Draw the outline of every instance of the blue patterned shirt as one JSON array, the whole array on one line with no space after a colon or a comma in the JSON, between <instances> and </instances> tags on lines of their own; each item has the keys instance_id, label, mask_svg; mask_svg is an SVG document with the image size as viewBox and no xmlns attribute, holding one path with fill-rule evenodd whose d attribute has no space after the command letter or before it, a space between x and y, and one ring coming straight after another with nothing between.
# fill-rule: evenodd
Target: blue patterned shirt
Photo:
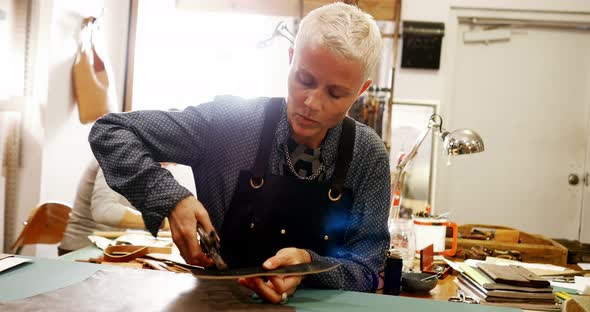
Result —
<instances>
[{"instance_id":1,"label":"blue patterned shirt","mask_svg":"<svg viewBox=\"0 0 590 312\"><path fill-rule=\"evenodd\" d=\"M105 174L106 179L111 188L123 195L142 212L146 227L155 234L161 223L179 201L192 194L180 185L167 170L160 167L158 162L172 162L192 166L198 198L207 210L216 229L220 229L236 188L239 171L252 169L257 154L264 120L264 105L268 102L268 98L245 100L235 97L218 97L215 101L188 108L181 112L141 111L108 114L97 121L90 132L89 139L93 151ZM389 242L387 223L390 195L390 176L388 156L384 145L374 131L365 125L356 122L356 134L353 158L346 176L345 187L352 190L354 199L351 214L353 218L345 234L344 248L350 252L345 259L324 257L310 250L312 259L321 259L342 264L336 270L309 276L304 280L304 284L314 287L366 291L374 291L378 282L378 272L383 268L384 254ZM290 129L287 119L286 104L283 100L282 116L278 124L269 161L269 170L274 174L280 174L280 167L285 156L283 147L290 135ZM322 160L326 168L326 180L331 179L335 166L338 144L342 128L342 123L329 130L321 146Z\"/></svg>"}]
</instances>

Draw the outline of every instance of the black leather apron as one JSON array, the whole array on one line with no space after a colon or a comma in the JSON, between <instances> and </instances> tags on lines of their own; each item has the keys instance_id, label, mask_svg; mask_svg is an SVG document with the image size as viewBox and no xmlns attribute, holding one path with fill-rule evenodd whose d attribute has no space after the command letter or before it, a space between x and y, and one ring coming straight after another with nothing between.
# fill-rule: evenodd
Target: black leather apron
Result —
<instances>
[{"instance_id":1,"label":"black leather apron","mask_svg":"<svg viewBox=\"0 0 590 312\"><path fill-rule=\"evenodd\" d=\"M252 170L242 170L239 174L237 188L219 233L221 240L221 255L230 267L261 266L265 260L275 255L278 250L287 247L293 247L312 250L323 256L336 256L345 252L342 248L345 232L348 227L353 199L351 191L344 188L346 173L352 159L355 134L355 122L347 116L344 121L342 133L339 144L335 170L331 181L321 182L301 180L295 177L270 174L267 169L276 129L282 110L281 99L273 99L265 106L265 118L259 150Z\"/></svg>"}]
</instances>

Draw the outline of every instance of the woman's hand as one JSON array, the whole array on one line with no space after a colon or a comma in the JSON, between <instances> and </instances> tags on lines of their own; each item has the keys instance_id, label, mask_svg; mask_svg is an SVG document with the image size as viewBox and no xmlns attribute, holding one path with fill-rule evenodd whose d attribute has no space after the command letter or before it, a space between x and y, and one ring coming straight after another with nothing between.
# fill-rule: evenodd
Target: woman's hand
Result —
<instances>
[{"instance_id":1,"label":"woman's hand","mask_svg":"<svg viewBox=\"0 0 590 312\"><path fill-rule=\"evenodd\" d=\"M173 241L179 249L181 255L187 263L200 266L207 267L214 265L213 260L203 253L197 239L197 225L200 224L204 229L208 233L215 229L211 223L207 210L204 207L194 196L190 196L179 202L171 212L168 218Z\"/></svg>"},{"instance_id":2,"label":"woman's hand","mask_svg":"<svg viewBox=\"0 0 590 312\"><path fill-rule=\"evenodd\" d=\"M287 297L293 294L303 278L303 276L269 276L266 283L261 277L243 278L239 279L240 284L252 289L257 295L266 301L273 303L285 303ZM310 255L305 249L289 248L285 248L278 251L276 255L265 261L263 265L264 269L270 270L278 268L282 266L304 263L308 263L312 260Z\"/></svg>"}]
</instances>

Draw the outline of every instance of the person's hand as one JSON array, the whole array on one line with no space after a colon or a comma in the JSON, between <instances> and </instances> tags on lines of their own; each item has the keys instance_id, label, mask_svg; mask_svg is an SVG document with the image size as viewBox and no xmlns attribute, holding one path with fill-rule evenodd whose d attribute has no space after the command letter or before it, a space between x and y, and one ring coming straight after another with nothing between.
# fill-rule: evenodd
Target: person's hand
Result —
<instances>
[{"instance_id":1,"label":"person's hand","mask_svg":"<svg viewBox=\"0 0 590 312\"><path fill-rule=\"evenodd\" d=\"M207 267L214 265L213 260L203 253L197 239L197 225L200 224L208 233L214 230L207 211L201 203L193 196L189 196L181 201L174 207L169 216L170 228L173 240L179 250L181 255L187 263L200 266Z\"/></svg>"},{"instance_id":2,"label":"person's hand","mask_svg":"<svg viewBox=\"0 0 590 312\"><path fill-rule=\"evenodd\" d=\"M266 283L261 277L243 278L239 279L239 283L251 289L262 299L272 303L285 303L288 296L292 295L302 280L304 276L269 276ZM276 255L265 261L263 265L264 269L271 270L287 265L291 265L311 262L311 256L305 249L289 248L285 248L278 251Z\"/></svg>"}]
</instances>

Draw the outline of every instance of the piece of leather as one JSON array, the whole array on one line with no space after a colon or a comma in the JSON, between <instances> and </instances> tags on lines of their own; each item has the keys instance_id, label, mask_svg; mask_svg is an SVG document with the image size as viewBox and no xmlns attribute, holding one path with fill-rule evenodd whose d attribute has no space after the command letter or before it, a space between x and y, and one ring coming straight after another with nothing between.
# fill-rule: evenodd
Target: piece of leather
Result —
<instances>
[{"instance_id":1,"label":"piece of leather","mask_svg":"<svg viewBox=\"0 0 590 312\"><path fill-rule=\"evenodd\" d=\"M540 277L523 267L513 265L507 266L503 266L486 263L481 263L477 266L497 283L501 283L511 285L529 287L535 287L540 288L549 287L550 282Z\"/></svg>"},{"instance_id":2,"label":"piece of leather","mask_svg":"<svg viewBox=\"0 0 590 312\"><path fill-rule=\"evenodd\" d=\"M337 264L324 261L313 261L315 262L285 266L272 270L266 270L261 267L252 267L238 268L221 271L214 269L204 269L198 266L184 265L185 267L190 268L193 274L203 279L234 279L259 276L274 276L283 275L296 276L321 273L335 269L341 264Z\"/></svg>"},{"instance_id":3,"label":"piece of leather","mask_svg":"<svg viewBox=\"0 0 590 312\"><path fill-rule=\"evenodd\" d=\"M150 259L140 258L136 258L135 261L145 264L151 268L151 269L163 271L168 271L168 266L162 262L160 261Z\"/></svg>"},{"instance_id":4,"label":"piece of leather","mask_svg":"<svg viewBox=\"0 0 590 312\"><path fill-rule=\"evenodd\" d=\"M84 281L76 284L23 299L6 302L0 302L0 311L11 311L15 312L26 311L121 311L129 312L165 311L295 311L295 307L262 303L251 298L252 291L242 286L235 281L201 280L189 274L184 274L147 270L120 269L104 271L99 271Z\"/></svg>"},{"instance_id":5,"label":"piece of leather","mask_svg":"<svg viewBox=\"0 0 590 312\"><path fill-rule=\"evenodd\" d=\"M103 261L110 262L128 262L133 260L137 258L145 257L149 253L171 253L171 247L150 247L144 246L122 245L118 245L116 246L109 246L104 250Z\"/></svg>"}]
</instances>

